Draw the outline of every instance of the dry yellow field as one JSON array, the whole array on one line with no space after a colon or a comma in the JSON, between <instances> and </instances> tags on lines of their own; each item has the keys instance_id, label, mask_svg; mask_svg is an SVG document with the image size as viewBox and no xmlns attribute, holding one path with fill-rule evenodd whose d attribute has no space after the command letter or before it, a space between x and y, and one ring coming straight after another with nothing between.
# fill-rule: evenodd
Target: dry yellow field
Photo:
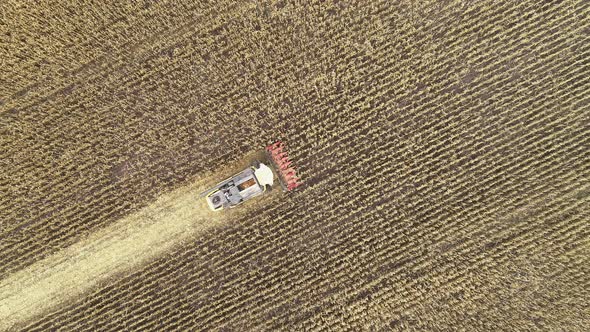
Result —
<instances>
[{"instance_id":1,"label":"dry yellow field","mask_svg":"<svg viewBox=\"0 0 590 332\"><path fill-rule=\"evenodd\" d=\"M590 327L590 3L580 0L548 1L290 1L140 1L117 3L90 0L30 2L11 0L0 3L0 331L152 331L177 330L230 331L549 330L588 331ZM291 193L275 192L227 212L209 212L198 193L241 168L252 154L277 139L285 141L306 185Z\"/></svg>"}]
</instances>

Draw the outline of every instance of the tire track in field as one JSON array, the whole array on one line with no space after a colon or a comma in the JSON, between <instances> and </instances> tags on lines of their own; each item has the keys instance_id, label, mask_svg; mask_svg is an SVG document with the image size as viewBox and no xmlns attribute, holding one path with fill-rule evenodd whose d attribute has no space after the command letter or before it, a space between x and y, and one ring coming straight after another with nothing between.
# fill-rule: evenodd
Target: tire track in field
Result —
<instances>
[{"instance_id":1,"label":"tire track in field","mask_svg":"<svg viewBox=\"0 0 590 332\"><path fill-rule=\"evenodd\" d=\"M102 285L114 276L142 265L169 251L176 246L188 241L197 234L205 232L249 210L244 208L220 213L214 213L208 209L204 200L198 198L198 194L224 176L229 176L241 168L237 166L229 166L222 171L193 181L190 185L182 187L162 196L144 209L120 219L119 221L58 253L15 273L0 281L0 331L14 329L50 309L63 304L87 292L96 286ZM272 196L247 204L252 208L260 204L267 204L270 199L279 197L280 192L275 191Z\"/></svg>"}]
</instances>

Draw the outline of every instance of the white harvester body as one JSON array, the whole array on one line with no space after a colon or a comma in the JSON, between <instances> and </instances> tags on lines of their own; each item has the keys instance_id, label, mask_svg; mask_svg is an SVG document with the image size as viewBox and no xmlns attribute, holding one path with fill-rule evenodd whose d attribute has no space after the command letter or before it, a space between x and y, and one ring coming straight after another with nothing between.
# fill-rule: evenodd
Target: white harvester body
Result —
<instances>
[{"instance_id":1,"label":"white harvester body","mask_svg":"<svg viewBox=\"0 0 590 332\"><path fill-rule=\"evenodd\" d=\"M213 188L201 194L206 198L209 208L214 211L220 210L226 208L232 208L250 199L260 195L271 188L274 182L274 176L271 168L261 163L255 163L258 165L249 167L243 171L223 181Z\"/></svg>"}]
</instances>

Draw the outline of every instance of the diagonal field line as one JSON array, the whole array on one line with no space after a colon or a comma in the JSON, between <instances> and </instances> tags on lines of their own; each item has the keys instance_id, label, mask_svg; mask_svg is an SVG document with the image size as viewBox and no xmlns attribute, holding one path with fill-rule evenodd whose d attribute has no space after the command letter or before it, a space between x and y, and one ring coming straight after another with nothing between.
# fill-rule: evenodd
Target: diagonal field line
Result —
<instances>
[{"instance_id":1,"label":"diagonal field line","mask_svg":"<svg viewBox=\"0 0 590 332\"><path fill-rule=\"evenodd\" d=\"M217 212L210 211L203 199L199 199L198 194L212 184L218 182L224 175L218 174L199 179L190 184L162 196L150 205L124 218L50 257L19 271L0 281L0 330L4 331L26 322L50 309L63 304L89 291L94 287L121 273L139 267L171 250L176 246L192 239L195 235L216 227L246 211L248 204L236 210ZM240 168L236 167L224 173L227 177Z\"/></svg>"}]
</instances>

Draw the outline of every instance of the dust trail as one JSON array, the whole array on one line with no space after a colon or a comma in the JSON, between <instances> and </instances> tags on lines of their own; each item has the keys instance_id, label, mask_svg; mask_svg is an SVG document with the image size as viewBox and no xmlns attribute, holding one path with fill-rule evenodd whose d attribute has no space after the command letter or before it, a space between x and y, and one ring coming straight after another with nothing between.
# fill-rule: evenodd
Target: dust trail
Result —
<instances>
[{"instance_id":1,"label":"dust trail","mask_svg":"<svg viewBox=\"0 0 590 332\"><path fill-rule=\"evenodd\" d=\"M242 209L234 210L230 213L209 211L204 200L198 198L198 193L207 188L207 186L220 180L220 174L196 181L190 185L166 194L150 205L141 210L122 219L102 230L50 257L34 264L0 281L0 330L7 330L23 323L53 307L60 305L91 290L95 286L105 282L109 277L130 269L136 268L170 250L174 246L191 239L195 234L221 224L224 220L235 217ZM224 175L231 175L227 168Z\"/></svg>"}]
</instances>

